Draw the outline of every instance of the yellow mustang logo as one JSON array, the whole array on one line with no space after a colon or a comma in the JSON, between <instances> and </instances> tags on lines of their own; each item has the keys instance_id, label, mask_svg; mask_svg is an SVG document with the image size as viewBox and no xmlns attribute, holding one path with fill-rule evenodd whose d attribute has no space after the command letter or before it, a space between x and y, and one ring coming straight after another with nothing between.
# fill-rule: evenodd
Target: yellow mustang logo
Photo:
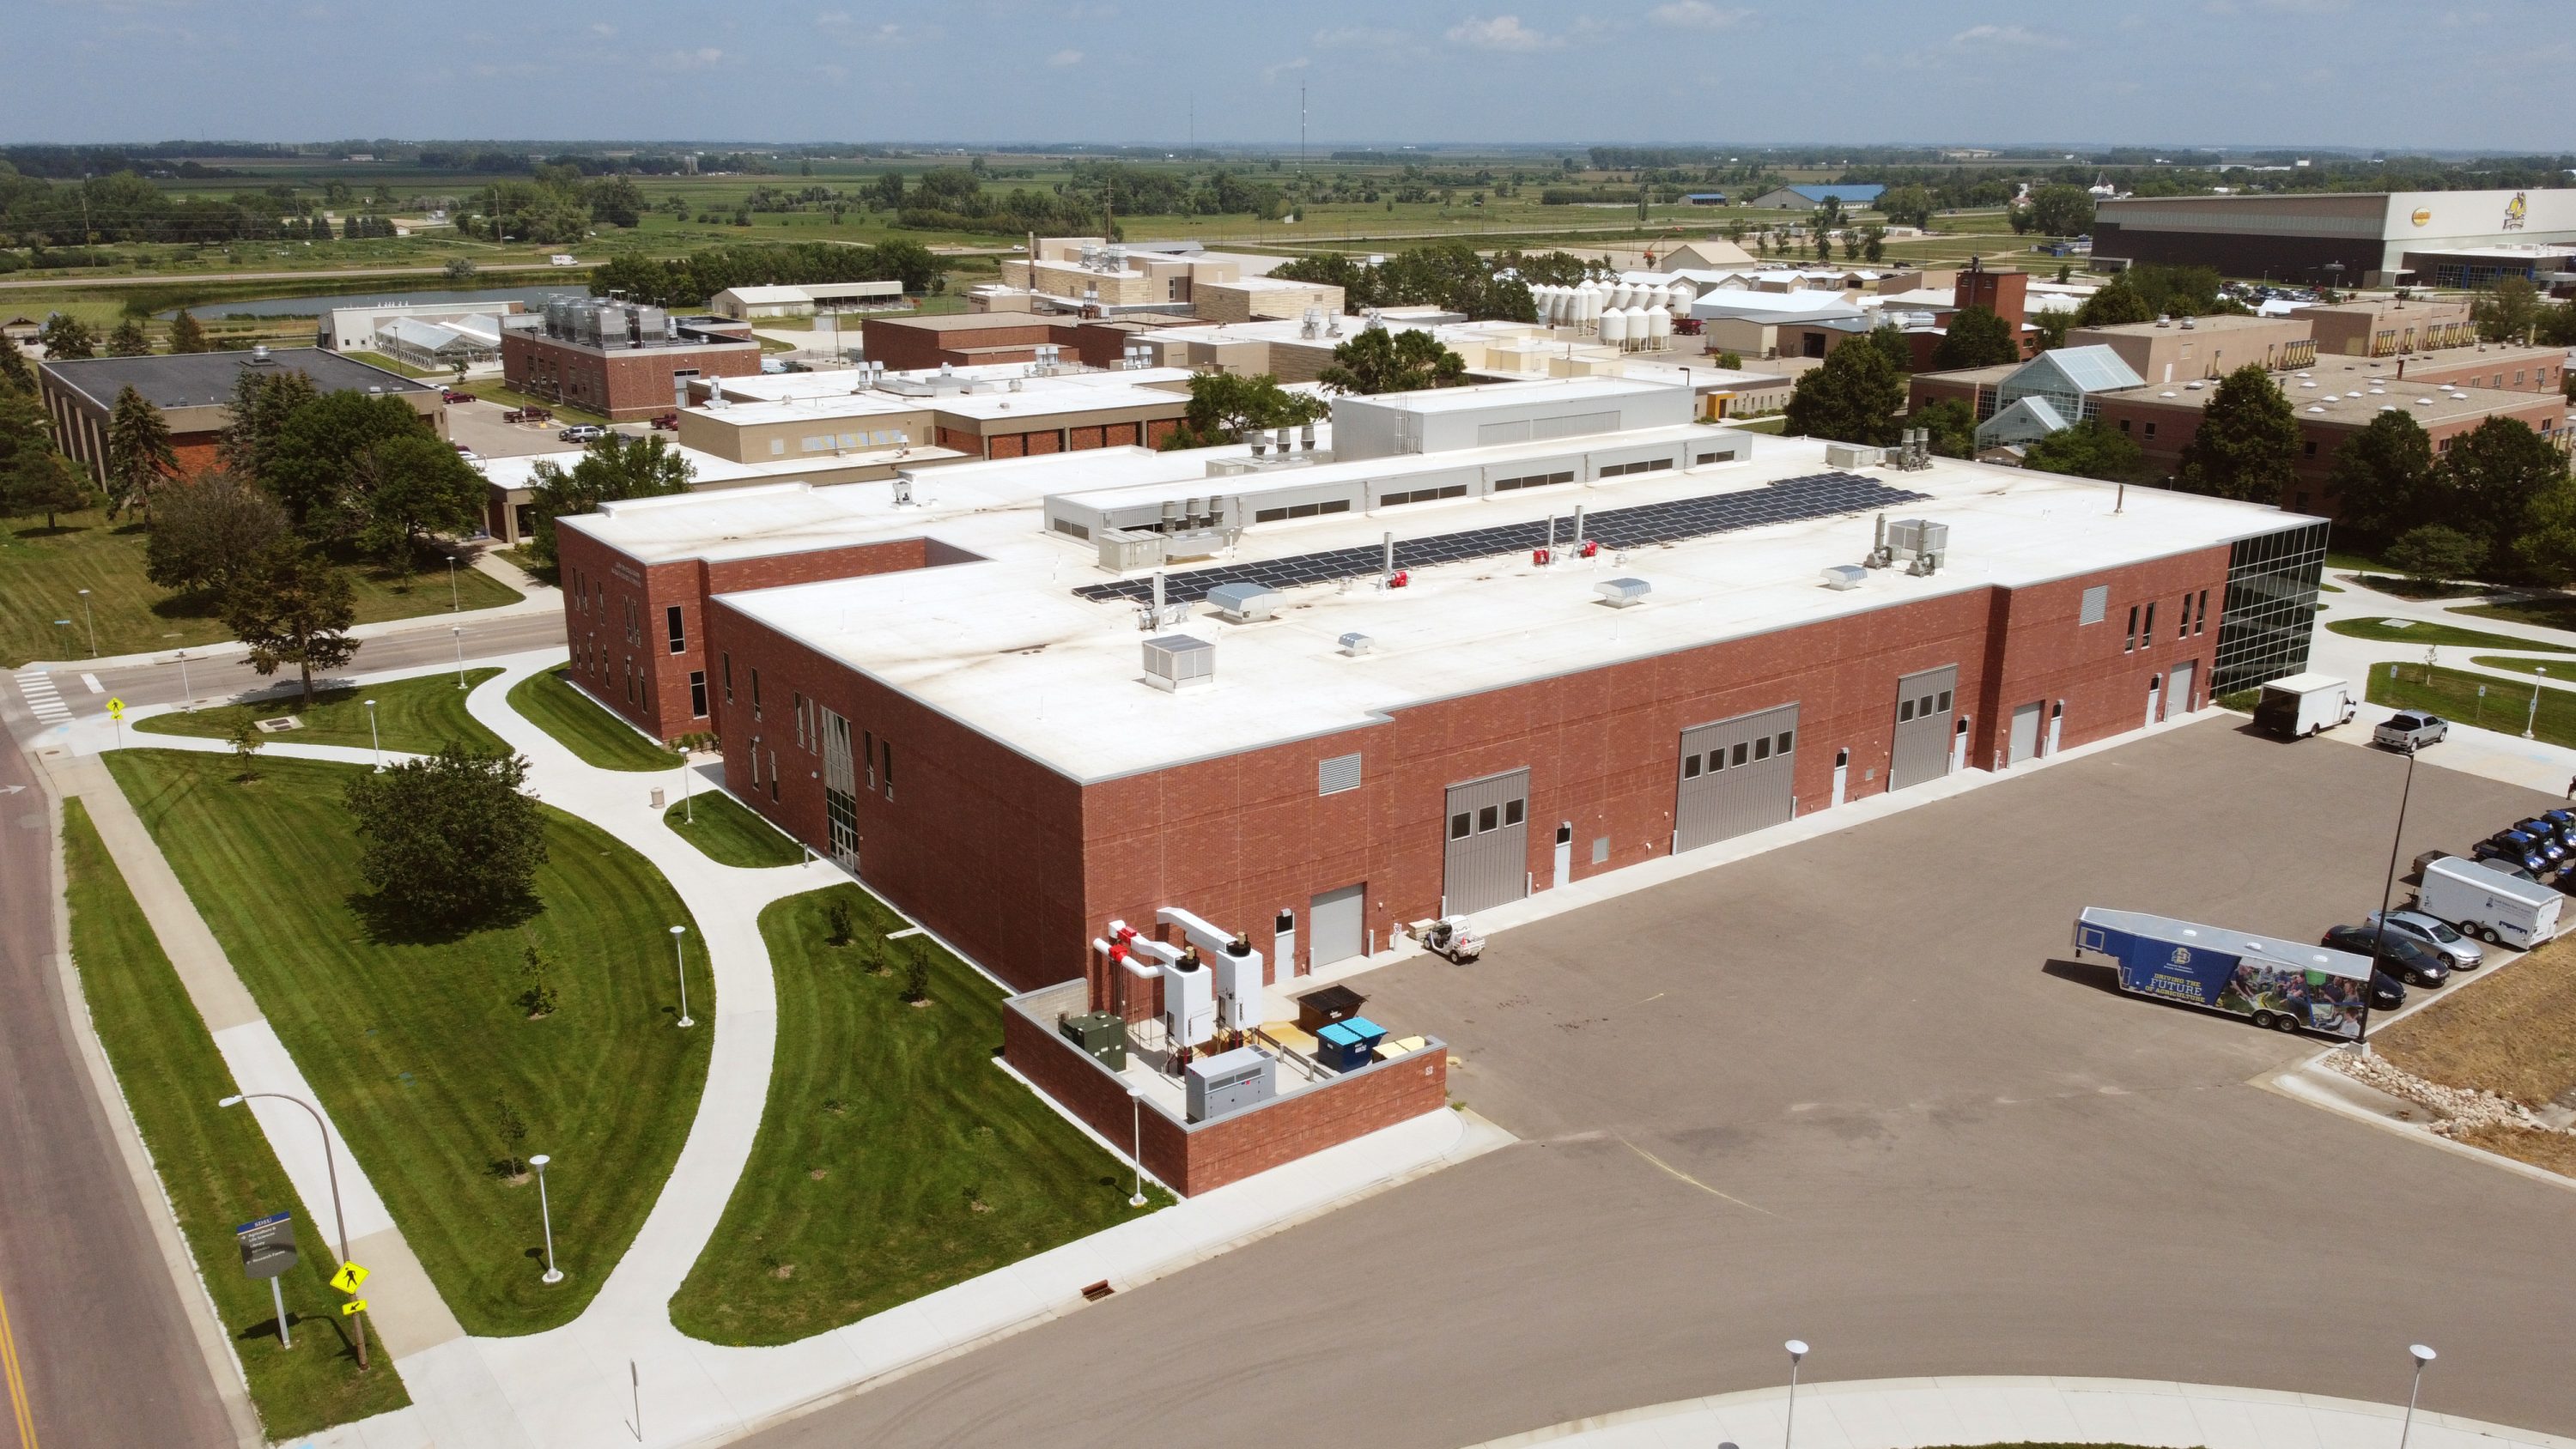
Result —
<instances>
[{"instance_id":1,"label":"yellow mustang logo","mask_svg":"<svg viewBox=\"0 0 2576 1449\"><path fill-rule=\"evenodd\" d=\"M2527 193L2518 190L2505 208L2502 230L2523 230L2527 224L2528 212Z\"/></svg>"}]
</instances>

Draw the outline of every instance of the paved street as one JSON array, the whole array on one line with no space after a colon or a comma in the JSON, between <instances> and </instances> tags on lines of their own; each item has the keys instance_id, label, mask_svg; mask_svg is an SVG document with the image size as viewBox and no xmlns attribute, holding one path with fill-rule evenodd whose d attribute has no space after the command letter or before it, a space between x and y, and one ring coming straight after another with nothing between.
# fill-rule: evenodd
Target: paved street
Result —
<instances>
[{"instance_id":1,"label":"paved street","mask_svg":"<svg viewBox=\"0 0 2576 1449\"><path fill-rule=\"evenodd\" d=\"M1815 1344L1806 1372L1817 1381L1933 1374L2092 1374L2403 1400L2408 1341L2441 1347L2426 1407L2561 1434L2576 1430L2563 1330L2576 1279L2576 1195L2249 1086L2249 1080L2320 1045L2110 991L2105 967L2060 965L2076 908L2111 903L2300 937L2375 906L2401 760L2325 742L2280 746L2222 718L1508 933L1469 969L1420 959L1358 980L1386 1013L1453 1042L1452 1092L1526 1141L764 1434L764 1447L1000 1443L1107 1446L1214 1434L1234 1444L1456 1446L1605 1411L1772 1384L1787 1336ZM2459 844L2544 797L2425 763L2406 849Z\"/></svg>"}]
</instances>

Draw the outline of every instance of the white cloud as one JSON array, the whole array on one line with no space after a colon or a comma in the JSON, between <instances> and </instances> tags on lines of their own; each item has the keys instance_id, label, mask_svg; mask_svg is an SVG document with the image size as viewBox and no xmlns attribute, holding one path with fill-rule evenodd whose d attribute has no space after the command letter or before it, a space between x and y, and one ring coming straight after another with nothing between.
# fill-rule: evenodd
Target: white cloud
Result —
<instances>
[{"instance_id":1,"label":"white cloud","mask_svg":"<svg viewBox=\"0 0 2576 1449\"><path fill-rule=\"evenodd\" d=\"M1080 64L1084 58L1084 53L1077 49L1063 49L1048 56L1045 63L1050 67L1063 68Z\"/></svg>"},{"instance_id":2,"label":"white cloud","mask_svg":"<svg viewBox=\"0 0 2576 1449\"><path fill-rule=\"evenodd\" d=\"M1756 12L1747 7L1720 6L1705 0L1674 0L1657 6L1648 13L1648 18L1656 24L1672 28L1714 31L1735 28L1753 19Z\"/></svg>"},{"instance_id":3,"label":"white cloud","mask_svg":"<svg viewBox=\"0 0 2576 1449\"><path fill-rule=\"evenodd\" d=\"M1445 37L1453 43L1486 50L1524 53L1556 48L1562 45L1562 39L1525 28L1516 15L1504 14L1491 18L1471 17L1448 30Z\"/></svg>"},{"instance_id":4,"label":"white cloud","mask_svg":"<svg viewBox=\"0 0 2576 1449\"><path fill-rule=\"evenodd\" d=\"M1949 45L1958 48L1991 47L2008 47L2032 49L2067 49L2070 44L2062 38L2016 25L1983 24L1961 31L1950 38Z\"/></svg>"},{"instance_id":5,"label":"white cloud","mask_svg":"<svg viewBox=\"0 0 2576 1449\"><path fill-rule=\"evenodd\" d=\"M616 34L616 26L603 22L595 22L589 28L592 32L603 37L608 37Z\"/></svg>"},{"instance_id":6,"label":"white cloud","mask_svg":"<svg viewBox=\"0 0 2576 1449\"><path fill-rule=\"evenodd\" d=\"M1309 58L1303 56L1266 67L1260 72L1262 81L1266 85L1275 83L1282 75L1302 71L1310 67L1311 62Z\"/></svg>"}]
</instances>

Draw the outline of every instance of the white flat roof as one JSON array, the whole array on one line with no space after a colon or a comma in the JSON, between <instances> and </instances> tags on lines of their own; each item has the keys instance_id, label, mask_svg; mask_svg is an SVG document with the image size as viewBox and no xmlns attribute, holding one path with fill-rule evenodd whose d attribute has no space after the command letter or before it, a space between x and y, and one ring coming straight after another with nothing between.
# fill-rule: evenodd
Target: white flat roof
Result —
<instances>
[{"instance_id":1,"label":"white flat roof","mask_svg":"<svg viewBox=\"0 0 2576 1449\"><path fill-rule=\"evenodd\" d=\"M1870 519L1861 514L1770 525L1544 569L1515 554L1418 569L1402 591L1329 583L1290 588L1276 619L1238 627L1199 612L1173 629L1215 643L1215 683L1170 694L1143 684L1134 606L1077 597L1077 586L1107 582L1090 545L1047 533L1033 504L899 520L884 536L926 535L982 557L970 564L730 594L725 601L746 615L1074 779L1092 781L1378 724L1392 710L1992 585L2020 586L2212 546L2291 525L2295 517L2269 508L2158 490L2132 490L2118 513L2110 484L1941 459L1922 472L1869 471L1873 481L1930 496L1902 511L1951 525L1949 565L1930 578L1880 570L1849 592L1822 587L1823 567L1857 562L1869 545ZM1760 489L1780 480L1827 472L1820 441L1756 437L1753 461L1249 528L1225 563L1377 544L1385 530L1410 538L1644 503ZM1651 597L1625 610L1601 606L1592 585L1626 575L1649 581ZM1335 643L1347 631L1371 636L1373 652L1345 657Z\"/></svg>"},{"instance_id":2,"label":"white flat roof","mask_svg":"<svg viewBox=\"0 0 2576 1449\"><path fill-rule=\"evenodd\" d=\"M1461 388L1440 388L1371 395L1358 401L1395 407L1405 411L1423 414L1483 411L1517 401L1580 402L1589 398L1620 398L1636 396L1659 386L1680 384L1678 375L1668 381L1622 376L1590 376L1586 377L1534 379Z\"/></svg>"}]
</instances>

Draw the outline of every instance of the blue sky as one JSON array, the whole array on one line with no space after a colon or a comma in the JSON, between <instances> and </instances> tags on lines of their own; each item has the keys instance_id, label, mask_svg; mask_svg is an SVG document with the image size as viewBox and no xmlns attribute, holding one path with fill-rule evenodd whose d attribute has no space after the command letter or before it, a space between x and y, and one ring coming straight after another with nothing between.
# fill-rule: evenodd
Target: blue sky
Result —
<instances>
[{"instance_id":1,"label":"blue sky","mask_svg":"<svg viewBox=\"0 0 2576 1449\"><path fill-rule=\"evenodd\" d=\"M1056 0L814 0L532 0L0 0L12 82L0 95L0 140L17 141L393 137L1180 142L1191 132L1212 142L1293 143L1302 82L1315 146L1397 141L1978 142L2030 140L2556 150L2576 146L2576 118L2563 103L2575 53L2565 0L2075 0L2045 6L1924 0L1477 0L1292 0Z\"/></svg>"}]
</instances>

